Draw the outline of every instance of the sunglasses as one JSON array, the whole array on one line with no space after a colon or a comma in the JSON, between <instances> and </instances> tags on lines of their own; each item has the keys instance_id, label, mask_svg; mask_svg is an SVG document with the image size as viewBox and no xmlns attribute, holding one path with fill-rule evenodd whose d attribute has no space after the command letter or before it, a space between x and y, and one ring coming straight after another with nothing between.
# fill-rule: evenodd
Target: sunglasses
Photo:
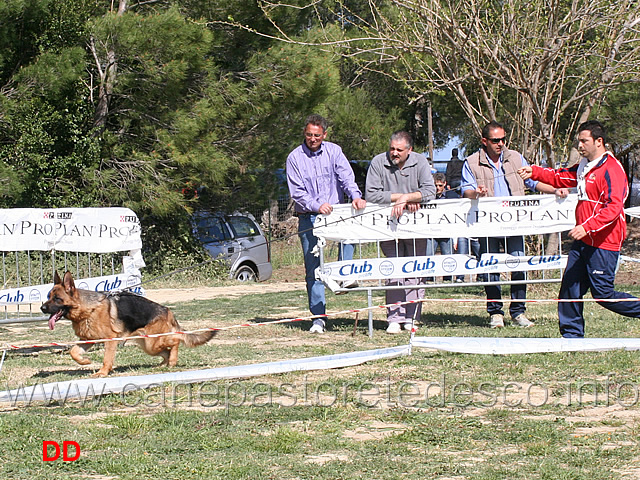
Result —
<instances>
[{"instance_id":1,"label":"sunglasses","mask_svg":"<svg viewBox=\"0 0 640 480\"><path fill-rule=\"evenodd\" d=\"M487 138L487 140L494 144L497 144L501 142L504 143L506 143L506 137L501 137L503 138Z\"/></svg>"},{"instance_id":2,"label":"sunglasses","mask_svg":"<svg viewBox=\"0 0 640 480\"><path fill-rule=\"evenodd\" d=\"M436 183L435 186L438 187L442 187L446 186L444 184Z\"/></svg>"}]
</instances>

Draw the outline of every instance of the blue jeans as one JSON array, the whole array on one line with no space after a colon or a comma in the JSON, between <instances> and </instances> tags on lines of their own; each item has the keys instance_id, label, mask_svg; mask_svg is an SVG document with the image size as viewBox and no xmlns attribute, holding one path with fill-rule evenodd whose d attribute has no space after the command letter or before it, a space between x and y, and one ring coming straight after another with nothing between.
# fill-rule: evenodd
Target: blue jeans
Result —
<instances>
[{"instance_id":1,"label":"blue jeans","mask_svg":"<svg viewBox=\"0 0 640 480\"><path fill-rule=\"evenodd\" d=\"M434 255L438 247L439 247L442 255L451 255L453 248L453 243L451 238L427 238L426 255L429 256Z\"/></svg>"},{"instance_id":2,"label":"blue jeans","mask_svg":"<svg viewBox=\"0 0 640 480\"><path fill-rule=\"evenodd\" d=\"M305 271L305 279L308 298L309 309L312 315L324 315L326 311L325 288L323 283L315 278L315 271L320 265L320 258L312 253L317 244L318 239L313 234L313 227L317 214L298 214L298 232L303 252ZM338 260L349 260L353 258L354 244L340 244ZM319 324L324 326L324 319L314 319L312 324Z\"/></svg>"},{"instance_id":3,"label":"blue jeans","mask_svg":"<svg viewBox=\"0 0 640 480\"><path fill-rule=\"evenodd\" d=\"M355 245L353 244L340 243L338 251L338 261L347 260L352 260L355 248Z\"/></svg>"},{"instance_id":4,"label":"blue jeans","mask_svg":"<svg viewBox=\"0 0 640 480\"><path fill-rule=\"evenodd\" d=\"M324 284L315 278L315 271L320 265L320 261L319 256L313 255L312 250L316 247L318 239L313 234L313 226L317 214L300 214L298 217L298 233L300 240L303 253L305 269L305 279L308 298L309 309L312 315L324 315L326 311L326 306ZM313 323L316 324L324 325L324 319L314 319Z\"/></svg>"},{"instance_id":5,"label":"blue jeans","mask_svg":"<svg viewBox=\"0 0 640 480\"><path fill-rule=\"evenodd\" d=\"M520 236L512 237L487 237L479 239L480 243L480 255L487 253L500 253L503 246L505 253L515 256L524 256L524 238ZM489 273L489 280L499 284L493 285L485 285L485 291L488 299L487 306L487 311L489 315L498 314L504 315L500 284L500 273ZM512 300L522 300L526 299L526 283L511 285L511 301L509 309L512 319L525 312L526 307L524 302L517 302ZM511 272L511 280L525 280L526 277L525 272ZM486 281L487 274L478 275L479 281Z\"/></svg>"},{"instance_id":6,"label":"blue jeans","mask_svg":"<svg viewBox=\"0 0 640 480\"><path fill-rule=\"evenodd\" d=\"M559 299L582 299L585 293L590 289L593 299L631 299L635 301L623 302L599 302L600 305L614 312L627 317L640 318L640 304L633 295L614 290L614 281L619 255L619 251L609 251L590 246L580 241L575 241L569 252L566 268L564 272L559 295ZM558 307L560 333L564 338L584 338L584 331L583 302L559 302Z\"/></svg>"},{"instance_id":7,"label":"blue jeans","mask_svg":"<svg viewBox=\"0 0 640 480\"><path fill-rule=\"evenodd\" d=\"M442 255L450 255L453 250L453 242L451 238L428 238L426 247L426 255L429 256L435 255L438 246ZM449 281L453 278L450 276L444 276L442 281Z\"/></svg>"},{"instance_id":8,"label":"blue jeans","mask_svg":"<svg viewBox=\"0 0 640 480\"><path fill-rule=\"evenodd\" d=\"M479 259L480 253L480 242L476 238L459 237L458 240L458 245L457 254L468 254L471 253L475 257ZM471 251L469 248L469 243L471 243Z\"/></svg>"}]
</instances>

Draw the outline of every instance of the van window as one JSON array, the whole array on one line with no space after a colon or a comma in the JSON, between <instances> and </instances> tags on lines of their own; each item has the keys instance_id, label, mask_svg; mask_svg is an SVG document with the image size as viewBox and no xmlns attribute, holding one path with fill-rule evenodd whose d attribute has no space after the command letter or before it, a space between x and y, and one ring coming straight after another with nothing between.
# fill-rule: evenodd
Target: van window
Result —
<instances>
[{"instance_id":1,"label":"van window","mask_svg":"<svg viewBox=\"0 0 640 480\"><path fill-rule=\"evenodd\" d=\"M230 235L221 217L211 217L204 217L198 218L196 225L198 236L203 243L218 242L230 239Z\"/></svg>"},{"instance_id":2,"label":"van window","mask_svg":"<svg viewBox=\"0 0 640 480\"><path fill-rule=\"evenodd\" d=\"M260 234L256 225L250 218L241 216L231 216L226 218L234 233L236 238L252 237Z\"/></svg>"}]
</instances>

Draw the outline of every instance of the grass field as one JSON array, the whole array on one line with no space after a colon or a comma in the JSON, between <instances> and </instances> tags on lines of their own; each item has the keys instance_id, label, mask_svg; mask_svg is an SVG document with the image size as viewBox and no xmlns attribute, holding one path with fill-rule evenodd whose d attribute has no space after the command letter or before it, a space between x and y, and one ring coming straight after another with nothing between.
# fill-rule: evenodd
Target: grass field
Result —
<instances>
[{"instance_id":1,"label":"grass field","mask_svg":"<svg viewBox=\"0 0 640 480\"><path fill-rule=\"evenodd\" d=\"M414 479L640 479L640 450L637 433L640 428L640 356L638 352L564 353L501 356L454 354L415 348L413 355L334 370L293 373L192 385L167 385L84 401L60 401L0 406L0 479ZM410 335L386 336L383 310L376 311L374 338L369 338L362 318L353 337L353 315L333 318L330 331L317 337L308 334L309 321L223 331L210 344L194 349L181 349L178 367L167 371L192 370L308 357L406 344ZM531 303L527 311L537 324L531 330L508 327L500 331L487 329L481 288L471 287L428 292L418 336L558 337L555 303ZM170 304L184 328L215 327L305 315L305 291L290 291ZM78 366L62 348L8 353L0 375L1 388L86 378L100 367L102 348L89 352L94 364ZM585 305L589 337L640 337L640 322L616 316L596 304ZM0 327L3 341L15 344L75 341L69 322L63 321L51 332L44 323ZM114 375L123 376L166 372L153 367L159 361L128 345L119 348ZM75 441L82 451L78 461L43 461L43 441ZM330 312L367 306L364 293L327 297ZM555 298L557 285L530 287L529 298ZM459 304L438 301L438 297L472 298L478 302ZM638 295L637 285L619 286ZM383 304L383 295L376 294L373 303Z\"/></svg>"}]
</instances>

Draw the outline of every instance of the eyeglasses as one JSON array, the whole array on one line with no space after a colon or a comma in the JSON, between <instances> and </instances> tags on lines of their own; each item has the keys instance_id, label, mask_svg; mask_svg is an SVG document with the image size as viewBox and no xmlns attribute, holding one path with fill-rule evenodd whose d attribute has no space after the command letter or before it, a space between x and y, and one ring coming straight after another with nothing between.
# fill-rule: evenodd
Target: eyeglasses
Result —
<instances>
[{"instance_id":1,"label":"eyeglasses","mask_svg":"<svg viewBox=\"0 0 640 480\"><path fill-rule=\"evenodd\" d=\"M494 144L498 144L502 142L502 143L506 143L506 137L501 137L503 138L487 138L487 140Z\"/></svg>"},{"instance_id":2,"label":"eyeglasses","mask_svg":"<svg viewBox=\"0 0 640 480\"><path fill-rule=\"evenodd\" d=\"M441 183L436 183L435 186L438 187L444 187L445 185Z\"/></svg>"},{"instance_id":3,"label":"eyeglasses","mask_svg":"<svg viewBox=\"0 0 640 480\"><path fill-rule=\"evenodd\" d=\"M320 134L308 133L305 132L305 137L308 138L320 138L325 134Z\"/></svg>"}]
</instances>

